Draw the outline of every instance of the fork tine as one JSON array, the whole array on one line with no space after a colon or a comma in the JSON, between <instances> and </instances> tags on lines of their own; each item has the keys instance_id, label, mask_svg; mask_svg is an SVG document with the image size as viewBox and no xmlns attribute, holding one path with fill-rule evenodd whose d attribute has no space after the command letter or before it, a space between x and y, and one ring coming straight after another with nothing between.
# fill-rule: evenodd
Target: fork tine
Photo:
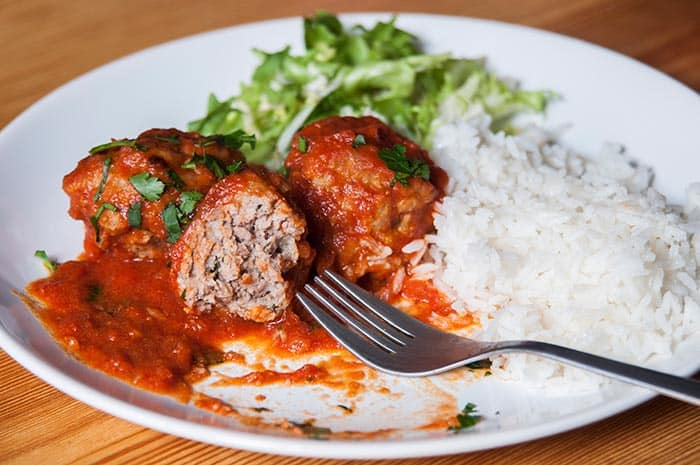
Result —
<instances>
[{"instance_id":1,"label":"fork tine","mask_svg":"<svg viewBox=\"0 0 700 465\"><path fill-rule=\"evenodd\" d=\"M338 274L327 269L323 273L323 275L359 303L391 325L409 336L414 337L416 333L436 335L444 335L444 333L410 316L377 298L357 285L343 278Z\"/></svg>"},{"instance_id":2,"label":"fork tine","mask_svg":"<svg viewBox=\"0 0 700 465\"><path fill-rule=\"evenodd\" d=\"M326 308L327 312L331 312L342 320L355 330L355 332L360 334L387 352L394 353L397 345L392 341L387 339L381 335L362 325L354 318L346 313L346 310L341 306L337 305L332 302L318 290L307 283L304 287L304 291L315 299ZM365 345L369 343L365 341Z\"/></svg>"},{"instance_id":3,"label":"fork tine","mask_svg":"<svg viewBox=\"0 0 700 465\"><path fill-rule=\"evenodd\" d=\"M334 298L338 303L343 305L345 308L350 310L367 324L379 331L386 337L390 339L394 342L402 346L406 345L408 336L383 320L372 313L362 309L355 303L333 287L327 280L320 276L316 276L314 279L315 284L323 289L328 294Z\"/></svg>"},{"instance_id":4,"label":"fork tine","mask_svg":"<svg viewBox=\"0 0 700 465\"><path fill-rule=\"evenodd\" d=\"M321 308L307 296L298 291L295 296L306 310L317 320L322 327L332 335L349 351L358 358L371 366L378 367L382 365L390 354L383 349L370 343L359 335L340 323L328 313Z\"/></svg>"}]
</instances>

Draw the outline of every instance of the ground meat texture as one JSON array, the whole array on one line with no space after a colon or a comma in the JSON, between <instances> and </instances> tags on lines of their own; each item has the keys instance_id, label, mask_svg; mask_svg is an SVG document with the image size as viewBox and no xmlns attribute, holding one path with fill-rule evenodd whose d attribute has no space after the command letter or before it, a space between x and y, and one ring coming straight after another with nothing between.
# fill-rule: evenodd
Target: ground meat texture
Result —
<instances>
[{"instance_id":1,"label":"ground meat texture","mask_svg":"<svg viewBox=\"0 0 700 465\"><path fill-rule=\"evenodd\" d=\"M187 306L198 311L208 311L215 307L223 308L246 319L260 322L273 320L289 307L297 287L306 280L314 253L306 241L306 222L302 214L297 212L270 181L269 176L260 169L245 168L242 172L229 175L214 186L200 203L194 217L171 252L171 273L176 287Z\"/></svg>"},{"instance_id":2,"label":"ground meat texture","mask_svg":"<svg viewBox=\"0 0 700 465\"><path fill-rule=\"evenodd\" d=\"M138 136L132 144L100 151L81 160L73 171L64 177L63 188L70 198L69 214L74 218L85 222L86 228L85 247L87 256L105 252L130 258L164 258L170 245L166 241L167 233L162 217L163 209L172 203L178 204L182 191L197 191L203 194L225 173L216 173L211 168L212 163L216 163L224 170L227 165L243 159L241 154L224 146L217 137L205 137L195 133L187 133L172 129L151 129ZM164 183L166 187L158 200L149 201L143 198L130 182L130 177L140 173L147 173ZM128 219L129 207L141 201L140 227L130 226ZM90 218L94 216L102 204L114 205L115 211L104 209L98 219L99 240ZM204 163L196 163L190 168L184 166L196 156L201 157L206 156L210 161L209 166ZM112 161L104 177L105 162L108 158ZM104 184L101 194L96 196L104 179Z\"/></svg>"},{"instance_id":3,"label":"ground meat texture","mask_svg":"<svg viewBox=\"0 0 700 465\"><path fill-rule=\"evenodd\" d=\"M384 287L392 275L405 266L407 258L400 250L409 242L424 235L432 230L432 211L434 203L441 193L437 186L445 181L445 173L433 166L426 152L413 142L394 132L390 127L373 117L331 117L312 123L304 128L294 137L292 149L285 163L291 188L291 195L306 215L309 222L311 243L318 251L316 269L334 268L350 280L359 281L374 290ZM414 177L409 178L406 186L399 183L391 184L395 174L378 155L381 150L393 148L397 143L406 147L406 157L424 161L431 166L430 180Z\"/></svg>"}]
</instances>

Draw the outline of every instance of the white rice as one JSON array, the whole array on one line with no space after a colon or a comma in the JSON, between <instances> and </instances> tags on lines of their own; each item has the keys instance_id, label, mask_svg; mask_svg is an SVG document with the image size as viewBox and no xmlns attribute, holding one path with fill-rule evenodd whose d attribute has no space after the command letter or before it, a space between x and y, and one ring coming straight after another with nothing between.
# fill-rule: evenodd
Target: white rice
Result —
<instances>
[{"instance_id":1,"label":"white rice","mask_svg":"<svg viewBox=\"0 0 700 465\"><path fill-rule=\"evenodd\" d=\"M436 233L428 237L428 261L440 266L418 265L421 277L430 271L436 284L455 299L454 308L459 312L477 312L483 329L473 336L488 340L531 339L551 342L642 365L672 355L678 344L700 331L699 242L690 230L700 223L700 184L691 186L685 211L687 219L667 206L663 197L650 187L652 170L632 164L619 146L607 145L597 159L589 159L556 145L544 143L547 138L541 131L531 130L514 137L489 132L489 118L477 110L468 120L448 110L436 125L431 153L435 162L450 174L448 193L440 203L434 218ZM494 359L491 370L497 376L529 385L586 389L599 388L604 378L567 366L516 353ZM408 249L420 250L417 243Z\"/></svg>"}]
</instances>

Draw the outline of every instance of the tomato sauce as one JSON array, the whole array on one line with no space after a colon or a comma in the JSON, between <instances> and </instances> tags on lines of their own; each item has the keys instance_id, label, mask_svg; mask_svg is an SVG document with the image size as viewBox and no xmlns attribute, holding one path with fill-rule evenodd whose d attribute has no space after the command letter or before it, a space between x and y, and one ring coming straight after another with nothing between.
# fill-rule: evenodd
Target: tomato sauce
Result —
<instances>
[{"instance_id":1,"label":"tomato sauce","mask_svg":"<svg viewBox=\"0 0 700 465\"><path fill-rule=\"evenodd\" d=\"M144 389L174 396L182 400L190 399L190 384L208 376L210 365L243 358L240 354L222 352L227 342L244 339L270 356L285 357L338 350L339 344L321 328L305 320L292 311L287 311L281 319L268 323L251 322L221 310L187 313L183 302L171 287L168 264L165 260L135 260L101 253L85 260L65 262L51 275L30 284L26 291L44 304L35 313L60 343L72 354L88 365ZM243 377L224 379L222 383L234 385L260 385L276 383L320 383L354 392L360 390L364 373L356 364L337 358L332 359L330 367L307 365L296 371L285 373L266 370L255 371ZM392 298L401 300L414 316L428 322L436 315L447 315L453 312L446 297L426 281L407 279L400 293ZM346 373L340 380L338 372Z\"/></svg>"},{"instance_id":2,"label":"tomato sauce","mask_svg":"<svg viewBox=\"0 0 700 465\"><path fill-rule=\"evenodd\" d=\"M408 313L412 316L425 322L434 325L437 318L443 321L453 321L454 324L444 325L440 325L442 330L455 330L469 327L478 324L471 314L461 315L455 319L456 313L449 298L436 288L430 280L422 280L409 278L405 280L399 293L391 299L392 303L403 308Z\"/></svg>"},{"instance_id":3,"label":"tomato sauce","mask_svg":"<svg viewBox=\"0 0 700 465\"><path fill-rule=\"evenodd\" d=\"M189 398L190 384L209 375L207 366L238 358L238 354L222 352L222 347L228 342L244 338L271 356L283 357L339 349L338 345L328 333L288 310L280 320L269 323L251 322L221 310L204 313L186 313L181 299L170 287L168 263L160 260L133 260L104 254L84 260L64 263L50 276L31 283L26 290L45 305L35 313L58 341L71 353L90 366L147 390L169 394L184 400ZM447 314L452 311L446 298L427 281L407 280L400 294L394 297L410 302L411 314L427 322L436 314ZM332 384L326 368L307 365L289 374L262 370L239 378L226 380L226 384L319 383ZM349 378L341 383L347 388L350 382L355 392L363 375L356 367L344 366Z\"/></svg>"},{"instance_id":4,"label":"tomato sauce","mask_svg":"<svg viewBox=\"0 0 700 465\"><path fill-rule=\"evenodd\" d=\"M91 259L64 263L49 277L35 281L28 286L27 291L45 305L35 313L65 348L88 365L147 390L170 394L182 399L189 397L190 383L208 375L207 366L231 359L236 354L225 354L221 350L225 343L242 338L258 341L271 356L297 355L317 351L338 348L337 343L323 330L304 321L291 311L280 320L264 324L247 321L219 309L208 313L185 313L182 301L171 288L167 263L159 260L132 260L106 255Z\"/></svg>"},{"instance_id":5,"label":"tomato sauce","mask_svg":"<svg viewBox=\"0 0 700 465\"><path fill-rule=\"evenodd\" d=\"M352 281L358 281L374 292L383 287L394 272L406 264L405 256L399 251L407 244L433 230L432 213L435 201L442 195L439 187L444 181L443 171L432 164L427 152L374 117L328 117L305 126L294 139L284 165L289 171L290 194L307 216L310 241L317 248L316 270L333 269ZM398 156L427 168L428 179L417 176L410 176L400 182L396 181L397 172L390 168L382 157ZM354 141L361 134L364 142L357 146ZM391 155L392 147L398 149L401 154ZM299 147L299 140L306 140L302 151Z\"/></svg>"},{"instance_id":6,"label":"tomato sauce","mask_svg":"<svg viewBox=\"0 0 700 465\"><path fill-rule=\"evenodd\" d=\"M218 370L209 387L289 385L316 385L342 392L349 399L364 395L377 374L346 351L302 309L293 306L274 321L263 323L246 320L222 309L196 311L187 306L173 284L179 248L167 243L162 211L180 195L178 189L167 189L157 201L143 203L140 227L132 226L129 210L142 197L133 189L122 189L136 173L146 172L160 179L181 180L184 190L210 193L199 209L217 208L242 177L220 180L204 166L183 170L183 161L216 150L213 157L223 164L242 159L240 153L219 145L194 151L202 136L172 130L151 130L139 136L138 143L148 148L122 147L87 157L64 180L64 189L71 198L71 216L86 223L84 251L80 259L61 264L51 275L28 285L26 302L59 343L71 354L87 365L145 390L166 394L199 407L258 426L262 419L244 415L223 401L192 390L192 385L209 377L211 367L228 361L246 365L249 353L226 351L237 340L259 357L243 376L225 376L226 370ZM374 118L330 118L301 130L309 147L299 151L296 137L286 165L295 193L279 175L255 171L306 209L310 241L316 245L316 271L331 267L420 320L446 330L459 330L476 323L470 318L456 313L449 300L429 281L404 276L409 267L409 254L402 253L403 246L431 231L433 205L443 194L448 175L431 162L427 152ZM429 164L430 180L413 175L404 184L396 179L397 174L380 156L380 152L401 146L407 159ZM284 421L280 426L294 433L322 437L331 431L308 422L301 424ZM285 362L294 359L298 368L291 371L277 371L259 360ZM95 220L98 203L112 203L116 211L109 210ZM360 437L389 435L391 429L369 433L357 433ZM388 386L372 387L381 395L393 394ZM209 190L215 182L232 183L221 190ZM439 417L450 417L452 405L446 405ZM443 429L448 423L437 419L432 425ZM266 396L255 392L253 398L262 403ZM338 405L345 415L353 412L350 407ZM354 144L358 134L363 135L363 145ZM314 356L317 362L303 364ZM353 432L341 437L355 437Z\"/></svg>"}]
</instances>

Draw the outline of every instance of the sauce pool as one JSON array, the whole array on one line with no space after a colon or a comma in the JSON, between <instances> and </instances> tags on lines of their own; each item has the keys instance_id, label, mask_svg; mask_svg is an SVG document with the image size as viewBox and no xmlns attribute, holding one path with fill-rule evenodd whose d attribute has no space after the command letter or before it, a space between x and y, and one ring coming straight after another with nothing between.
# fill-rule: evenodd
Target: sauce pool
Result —
<instances>
[{"instance_id":1,"label":"sauce pool","mask_svg":"<svg viewBox=\"0 0 700 465\"><path fill-rule=\"evenodd\" d=\"M339 344L326 332L288 309L279 320L267 323L248 321L222 310L188 313L182 300L171 287L168 264L165 260L135 260L107 254L103 254L61 264L51 276L32 282L27 288L28 293L44 305L32 305L37 316L66 350L91 367L147 390L170 395L186 402L190 398L191 384L208 376L208 366L242 358L241 354L223 352L226 343L242 339L257 350L265 351L267 356L283 358L338 350ZM400 300L413 316L427 322L436 317L451 314L450 302L429 282L408 279L400 292L392 300ZM282 373L265 371L254 372L229 383L236 384L308 383L310 378L321 383L327 377L325 369L310 365L296 372ZM337 367L352 377L356 370L345 367Z\"/></svg>"},{"instance_id":2,"label":"sauce pool","mask_svg":"<svg viewBox=\"0 0 700 465\"><path fill-rule=\"evenodd\" d=\"M257 341L273 356L298 355L320 350L338 348L337 343L322 329L308 324L291 311L278 321L263 324L248 321L220 310L204 313L187 313L181 300L171 288L167 263L159 260L138 261L103 255L89 260L65 262L50 276L31 283L27 289L28 293L42 302L43 307L36 309L37 316L64 347L87 365L147 390L169 394L184 400L189 397L191 383L208 375L207 366L225 361L232 355L221 352L224 344L241 338Z\"/></svg>"}]
</instances>

